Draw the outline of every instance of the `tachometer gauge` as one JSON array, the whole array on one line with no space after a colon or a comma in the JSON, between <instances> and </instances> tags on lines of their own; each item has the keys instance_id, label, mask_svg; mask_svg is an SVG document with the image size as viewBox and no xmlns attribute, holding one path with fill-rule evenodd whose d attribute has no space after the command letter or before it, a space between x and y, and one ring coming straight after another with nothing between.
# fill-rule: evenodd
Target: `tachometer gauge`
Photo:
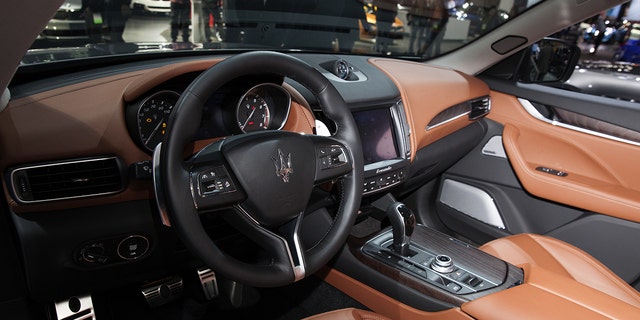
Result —
<instances>
[{"instance_id":1,"label":"tachometer gauge","mask_svg":"<svg viewBox=\"0 0 640 320\"><path fill-rule=\"evenodd\" d=\"M238 104L236 112L236 120L241 131L248 132L268 129L271 121L271 114L269 106L265 100L256 92L251 91L245 94Z\"/></svg>"},{"instance_id":2,"label":"tachometer gauge","mask_svg":"<svg viewBox=\"0 0 640 320\"><path fill-rule=\"evenodd\" d=\"M160 91L148 97L141 104L137 116L137 124L140 138L142 143L145 148L151 151L163 140L168 120L171 114L172 109L179 98L179 94L173 91Z\"/></svg>"}]
</instances>

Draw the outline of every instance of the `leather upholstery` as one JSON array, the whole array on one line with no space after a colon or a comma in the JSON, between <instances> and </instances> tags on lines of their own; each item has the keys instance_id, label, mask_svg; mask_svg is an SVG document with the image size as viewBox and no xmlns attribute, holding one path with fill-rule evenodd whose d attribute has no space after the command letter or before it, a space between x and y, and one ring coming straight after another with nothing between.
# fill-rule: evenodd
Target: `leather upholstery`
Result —
<instances>
[{"instance_id":1,"label":"leather upholstery","mask_svg":"<svg viewBox=\"0 0 640 320\"><path fill-rule=\"evenodd\" d=\"M562 276L567 277L621 300L636 307L640 307L640 293L625 282L605 266L587 253L565 242L549 237L530 234L520 234L491 241L479 248L484 251L517 266L530 265L542 268Z\"/></svg>"},{"instance_id":2,"label":"leather upholstery","mask_svg":"<svg viewBox=\"0 0 640 320\"><path fill-rule=\"evenodd\" d=\"M305 318L305 320L390 320L390 319L382 315L371 312L353 308L345 308L347 309L342 309L331 311L324 313Z\"/></svg>"}]
</instances>

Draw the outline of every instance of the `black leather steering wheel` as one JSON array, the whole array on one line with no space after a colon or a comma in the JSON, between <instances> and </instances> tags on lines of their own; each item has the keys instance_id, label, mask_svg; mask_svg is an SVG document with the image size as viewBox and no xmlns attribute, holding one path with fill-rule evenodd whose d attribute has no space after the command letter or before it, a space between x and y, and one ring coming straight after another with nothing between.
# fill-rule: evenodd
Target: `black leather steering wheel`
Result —
<instances>
[{"instance_id":1,"label":"black leather steering wheel","mask_svg":"<svg viewBox=\"0 0 640 320\"><path fill-rule=\"evenodd\" d=\"M188 249L215 271L233 280L253 286L264 287L280 286L297 281L314 272L327 263L343 245L356 218L363 187L363 162L359 135L350 111L334 86L318 71L300 59L285 54L264 51L240 54L224 60L204 72L189 85L175 106L168 124L164 142L156 150L154 156L154 183L160 210L169 217L171 224ZM200 124L203 105L210 95L227 82L238 76L277 74L297 81L313 93L327 116L336 123L337 132L329 138L281 131L267 131L237 135L209 145L190 158L184 159L184 149L193 139ZM255 264L243 262L223 252L205 232L198 214L230 207L237 213L228 221L270 255L269 263ZM304 248L300 240L301 222L313 189L317 184L336 179L340 185L339 208L330 229L312 248Z\"/></svg>"}]
</instances>

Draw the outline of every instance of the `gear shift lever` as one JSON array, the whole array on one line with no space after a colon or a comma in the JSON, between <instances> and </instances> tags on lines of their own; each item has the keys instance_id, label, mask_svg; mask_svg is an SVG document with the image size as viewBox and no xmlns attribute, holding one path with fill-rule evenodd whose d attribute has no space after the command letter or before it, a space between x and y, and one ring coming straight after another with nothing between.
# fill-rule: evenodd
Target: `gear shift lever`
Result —
<instances>
[{"instance_id":1,"label":"gear shift lever","mask_svg":"<svg viewBox=\"0 0 640 320\"><path fill-rule=\"evenodd\" d=\"M405 205L401 202L399 202L390 194L388 194L373 203L374 206L385 211L391 223L393 236L393 251L403 256L408 256L410 251L409 250L410 240L416 224L415 214Z\"/></svg>"},{"instance_id":2,"label":"gear shift lever","mask_svg":"<svg viewBox=\"0 0 640 320\"><path fill-rule=\"evenodd\" d=\"M386 212L391 222L393 235L393 250L397 253L403 256L408 256L410 251L409 250L411 236L414 230L416 222L415 215L410 209L400 202L395 202L387 208Z\"/></svg>"}]
</instances>

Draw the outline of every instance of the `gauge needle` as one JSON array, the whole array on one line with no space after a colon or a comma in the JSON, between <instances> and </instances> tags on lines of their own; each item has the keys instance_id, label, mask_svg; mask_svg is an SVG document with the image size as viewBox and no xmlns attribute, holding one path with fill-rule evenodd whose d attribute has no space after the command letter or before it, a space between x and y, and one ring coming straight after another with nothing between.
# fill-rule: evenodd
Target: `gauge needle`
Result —
<instances>
[{"instance_id":1,"label":"gauge needle","mask_svg":"<svg viewBox=\"0 0 640 320\"><path fill-rule=\"evenodd\" d=\"M252 107L252 111L251 112L244 123L241 127L241 129L245 129L244 128L252 117L256 109L255 107Z\"/></svg>"},{"instance_id":2,"label":"gauge needle","mask_svg":"<svg viewBox=\"0 0 640 320\"><path fill-rule=\"evenodd\" d=\"M153 137L161 126L163 122L162 120L164 119L161 119L149 136L147 140L147 141Z\"/></svg>"}]
</instances>

